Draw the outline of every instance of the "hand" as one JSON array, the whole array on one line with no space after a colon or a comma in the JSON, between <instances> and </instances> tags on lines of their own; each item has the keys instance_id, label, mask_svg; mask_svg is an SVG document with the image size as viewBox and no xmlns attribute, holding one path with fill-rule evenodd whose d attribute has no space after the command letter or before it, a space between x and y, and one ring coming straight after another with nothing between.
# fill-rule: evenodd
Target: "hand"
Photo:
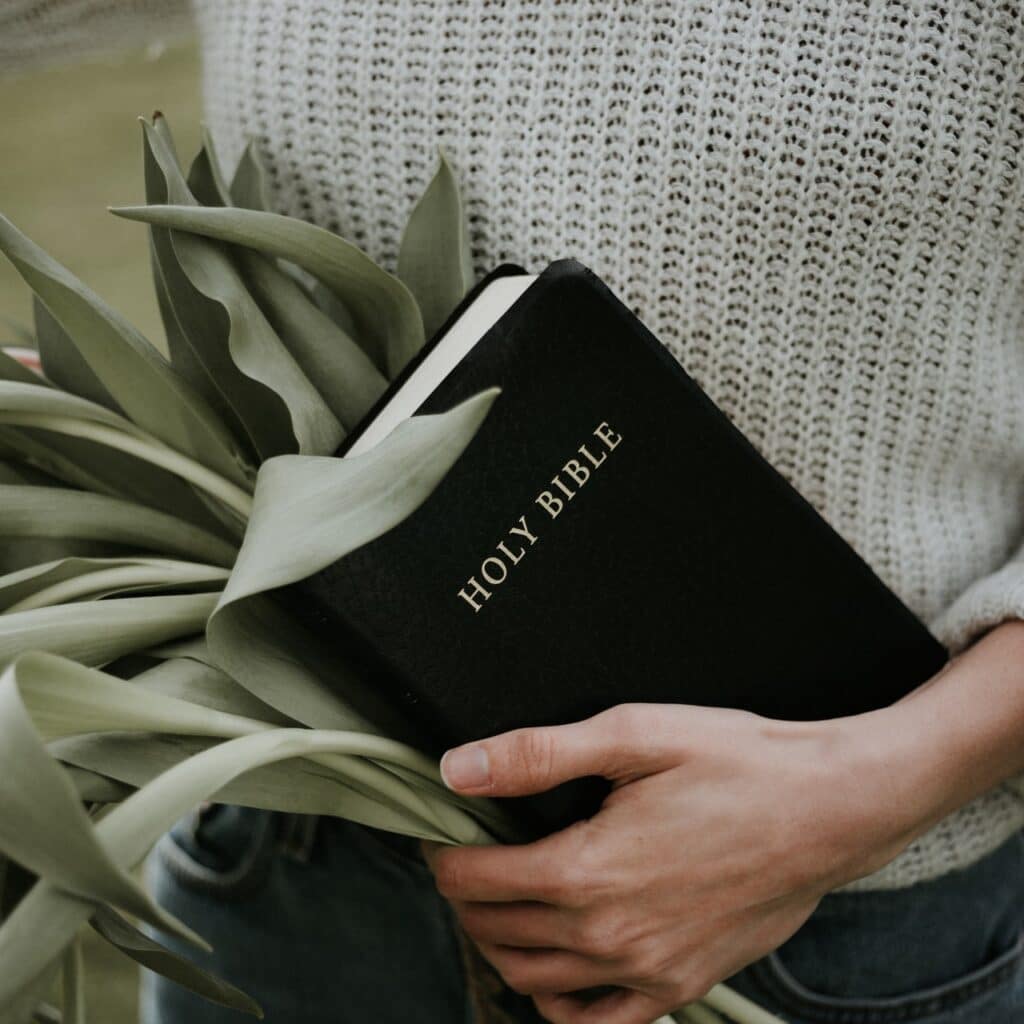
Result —
<instances>
[{"instance_id":1,"label":"hand","mask_svg":"<svg viewBox=\"0 0 1024 1024\"><path fill-rule=\"evenodd\" d=\"M883 712L830 722L798 723L772 721L740 711L681 706L623 705L578 724L516 731L451 751L441 763L446 782L455 791L474 796L513 796L537 793L573 778L598 774L611 780L614 788L594 818L529 845L452 849L430 846L427 853L440 892L450 900L464 929L513 989L532 996L541 1014L556 1024L643 1024L704 995L712 985L783 943L805 921L826 891L886 864L926 825L931 809L913 768L918 752L899 746L904 727L893 722L887 734ZM588 1000L578 992L596 986L616 986L613 992Z\"/></svg>"}]
</instances>

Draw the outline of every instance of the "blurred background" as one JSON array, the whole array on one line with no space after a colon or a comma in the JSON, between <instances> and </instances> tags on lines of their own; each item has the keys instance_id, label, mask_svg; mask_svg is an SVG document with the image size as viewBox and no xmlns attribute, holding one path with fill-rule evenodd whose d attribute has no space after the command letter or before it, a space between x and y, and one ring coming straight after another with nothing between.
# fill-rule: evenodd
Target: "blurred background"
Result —
<instances>
[{"instance_id":1,"label":"blurred background","mask_svg":"<svg viewBox=\"0 0 1024 1024\"><path fill-rule=\"evenodd\" d=\"M43 3L38 0L0 0L0 211L136 325L148 337L162 346L162 333L151 283L145 227L115 218L106 207L143 202L141 131L137 118L161 109L170 119L183 158L189 159L198 147L201 112L199 55L192 41L188 7L173 0L158 2L82 0L72 3ZM30 294L10 264L0 259L0 344L16 341L9 321L31 324Z\"/></svg>"},{"instance_id":2,"label":"blurred background","mask_svg":"<svg viewBox=\"0 0 1024 1024\"><path fill-rule=\"evenodd\" d=\"M160 108L170 119L183 156L197 150L201 115L199 61L185 4L169 0L78 0L72 3L45 3L38 0L0 0L0 211L136 325L149 339L164 347L150 275L145 227L109 215L107 206L143 202L141 130L136 119ZM137 972L129 961L91 934L86 945L89 1019L110 1024L133 1024L137 1018ZM0 344L19 343L18 325L31 326L31 294L9 263L0 256Z\"/></svg>"}]
</instances>

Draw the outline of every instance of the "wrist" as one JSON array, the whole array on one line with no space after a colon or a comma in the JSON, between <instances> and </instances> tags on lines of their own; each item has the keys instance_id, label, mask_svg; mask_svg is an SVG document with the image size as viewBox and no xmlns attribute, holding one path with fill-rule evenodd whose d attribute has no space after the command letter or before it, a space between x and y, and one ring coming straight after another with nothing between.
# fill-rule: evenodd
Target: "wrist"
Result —
<instances>
[{"instance_id":1,"label":"wrist","mask_svg":"<svg viewBox=\"0 0 1024 1024\"><path fill-rule=\"evenodd\" d=\"M836 790L841 800L837 815L849 849L845 882L877 870L944 817L1024 768L1024 623L1015 622L998 627L950 663L932 679L892 706L868 713L824 723L834 734Z\"/></svg>"},{"instance_id":2,"label":"wrist","mask_svg":"<svg viewBox=\"0 0 1024 1024\"><path fill-rule=\"evenodd\" d=\"M824 723L831 732L834 831L837 853L830 888L834 888L877 871L896 857L946 813L940 750L930 744L926 730L913 727L898 704L872 712Z\"/></svg>"}]
</instances>

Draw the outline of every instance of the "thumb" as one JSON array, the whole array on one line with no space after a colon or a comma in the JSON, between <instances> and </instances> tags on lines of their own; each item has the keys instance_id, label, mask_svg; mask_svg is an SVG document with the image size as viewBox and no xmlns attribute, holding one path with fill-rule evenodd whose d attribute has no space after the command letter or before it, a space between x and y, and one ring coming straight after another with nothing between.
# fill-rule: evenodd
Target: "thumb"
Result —
<instances>
[{"instance_id":1,"label":"thumb","mask_svg":"<svg viewBox=\"0 0 1024 1024\"><path fill-rule=\"evenodd\" d=\"M519 729L451 749L442 758L440 767L444 782L452 790L472 796L521 796L539 793L576 778L598 775L614 781L659 770L661 759L644 742L645 724L637 720L650 710L642 705L624 705L577 723L558 726Z\"/></svg>"}]
</instances>

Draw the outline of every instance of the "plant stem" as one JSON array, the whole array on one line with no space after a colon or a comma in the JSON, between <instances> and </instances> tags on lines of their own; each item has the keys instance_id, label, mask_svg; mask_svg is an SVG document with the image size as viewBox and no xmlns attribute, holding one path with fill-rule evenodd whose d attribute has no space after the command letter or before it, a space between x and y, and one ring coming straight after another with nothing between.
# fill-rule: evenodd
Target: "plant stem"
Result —
<instances>
[{"instance_id":1,"label":"plant stem","mask_svg":"<svg viewBox=\"0 0 1024 1024\"><path fill-rule=\"evenodd\" d=\"M62 968L62 1020L68 1024L85 1024L86 1018L84 980L84 965L80 937L76 936L63 955Z\"/></svg>"},{"instance_id":2,"label":"plant stem","mask_svg":"<svg viewBox=\"0 0 1024 1024\"><path fill-rule=\"evenodd\" d=\"M0 412L0 422L18 426L39 428L98 442L154 464L186 480L215 498L247 521L251 512L252 499L250 494L206 467L168 446L158 439L139 431L139 436L99 423L70 417L5 410Z\"/></svg>"},{"instance_id":3,"label":"plant stem","mask_svg":"<svg viewBox=\"0 0 1024 1024\"><path fill-rule=\"evenodd\" d=\"M676 1020L682 1020L690 1024L725 1024L722 1017L699 1002L685 1006L676 1013ZM662 1018L666 1021L671 1021L673 1018Z\"/></svg>"},{"instance_id":4,"label":"plant stem","mask_svg":"<svg viewBox=\"0 0 1024 1024\"><path fill-rule=\"evenodd\" d=\"M785 1024L782 1020L724 984L717 984L709 991L702 1001L729 1018L742 1024Z\"/></svg>"}]
</instances>

